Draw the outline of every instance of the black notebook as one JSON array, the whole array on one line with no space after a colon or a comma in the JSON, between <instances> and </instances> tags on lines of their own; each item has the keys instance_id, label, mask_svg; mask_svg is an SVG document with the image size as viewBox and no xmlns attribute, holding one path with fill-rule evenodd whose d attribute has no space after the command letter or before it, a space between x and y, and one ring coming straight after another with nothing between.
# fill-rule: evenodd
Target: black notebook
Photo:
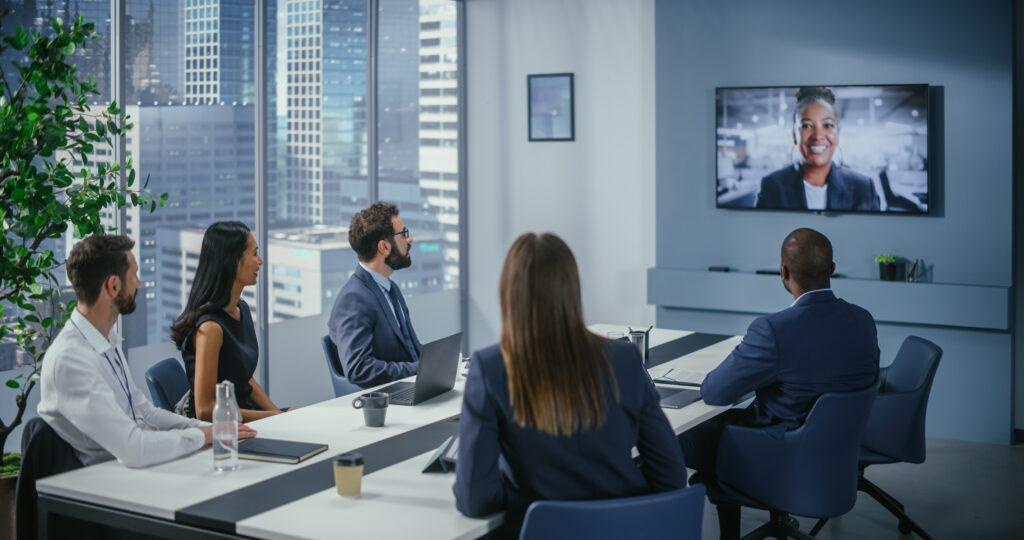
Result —
<instances>
[{"instance_id":1,"label":"black notebook","mask_svg":"<svg viewBox=\"0 0 1024 540\"><path fill-rule=\"evenodd\" d=\"M238 457L244 459L295 464L328 449L328 445L324 444L298 442L265 438L252 438L239 441Z\"/></svg>"}]
</instances>

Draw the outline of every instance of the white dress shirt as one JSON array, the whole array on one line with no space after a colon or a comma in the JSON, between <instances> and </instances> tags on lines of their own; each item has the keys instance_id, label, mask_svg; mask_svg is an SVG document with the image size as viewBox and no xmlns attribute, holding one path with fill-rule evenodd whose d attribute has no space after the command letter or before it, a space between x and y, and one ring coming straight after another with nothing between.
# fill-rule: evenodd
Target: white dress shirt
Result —
<instances>
[{"instance_id":1,"label":"white dress shirt","mask_svg":"<svg viewBox=\"0 0 1024 540\"><path fill-rule=\"evenodd\" d=\"M123 465L130 467L143 467L167 461L204 447L205 435L197 427L208 423L184 417L156 407L135 384L119 345L122 338L112 329L107 339L76 309L46 353L41 372L40 390L41 396L37 409L39 415L66 441L73 447L83 464L89 465L115 458Z\"/></svg>"}]
</instances>

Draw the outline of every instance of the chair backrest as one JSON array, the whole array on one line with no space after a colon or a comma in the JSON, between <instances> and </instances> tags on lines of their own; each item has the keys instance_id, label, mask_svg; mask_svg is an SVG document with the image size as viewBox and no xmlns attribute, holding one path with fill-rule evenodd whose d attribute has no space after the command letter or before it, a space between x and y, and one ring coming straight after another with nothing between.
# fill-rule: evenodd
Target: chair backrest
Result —
<instances>
[{"instance_id":1,"label":"chair backrest","mask_svg":"<svg viewBox=\"0 0 1024 540\"><path fill-rule=\"evenodd\" d=\"M854 506L857 496L858 452L862 435L878 388L876 384L865 389L853 392L827 393L820 396L801 427L785 433L780 440L761 429L732 426L725 427L721 441L718 462L718 474L721 481L736 488L763 505L786 512L814 518L832 517L844 514Z\"/></svg>"},{"instance_id":2,"label":"chair backrest","mask_svg":"<svg viewBox=\"0 0 1024 540\"><path fill-rule=\"evenodd\" d=\"M532 503L527 511L519 540L559 540L567 538L642 538L650 540L661 538L684 540L700 540L705 492L704 485L698 485L658 494L622 498L587 501L539 501Z\"/></svg>"},{"instance_id":3,"label":"chair backrest","mask_svg":"<svg viewBox=\"0 0 1024 540\"><path fill-rule=\"evenodd\" d=\"M27 540L36 538L36 515L37 501L36 480L55 474L83 467L72 447L65 441L42 419L37 417L26 422L22 432L22 455L21 468L16 489L16 519L17 539Z\"/></svg>"},{"instance_id":4,"label":"chair backrest","mask_svg":"<svg viewBox=\"0 0 1024 540\"><path fill-rule=\"evenodd\" d=\"M174 407L190 388L189 381L182 365L175 357L169 357L157 363L146 371L145 379L153 402L156 406L169 411L173 411Z\"/></svg>"},{"instance_id":5,"label":"chair backrest","mask_svg":"<svg viewBox=\"0 0 1024 540\"><path fill-rule=\"evenodd\" d=\"M862 445L869 452L887 457L889 461L920 463L925 460L925 424L927 405L933 381L943 353L942 349L932 342L916 336L908 336L901 346L892 364L880 371L880 393L869 418Z\"/></svg>"},{"instance_id":6,"label":"chair backrest","mask_svg":"<svg viewBox=\"0 0 1024 540\"><path fill-rule=\"evenodd\" d=\"M335 395L337 397L355 392L360 391L360 387L350 382L344 375L337 349L330 335L326 335L321 338L321 342L334 389Z\"/></svg>"}]
</instances>

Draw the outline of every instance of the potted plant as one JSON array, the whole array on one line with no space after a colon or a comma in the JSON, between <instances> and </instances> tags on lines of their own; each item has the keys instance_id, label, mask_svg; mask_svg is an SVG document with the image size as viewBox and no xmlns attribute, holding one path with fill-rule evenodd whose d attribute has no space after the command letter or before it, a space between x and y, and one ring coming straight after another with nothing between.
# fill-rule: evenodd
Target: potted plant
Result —
<instances>
[{"instance_id":1,"label":"potted plant","mask_svg":"<svg viewBox=\"0 0 1024 540\"><path fill-rule=\"evenodd\" d=\"M881 254L876 256L875 260L879 265L879 272L881 280L893 281L902 280L901 271L902 264L899 261L897 257L891 254Z\"/></svg>"},{"instance_id":2,"label":"potted plant","mask_svg":"<svg viewBox=\"0 0 1024 540\"><path fill-rule=\"evenodd\" d=\"M111 145L133 127L115 102L97 110L86 105L90 97L98 93L92 77L78 73L76 65L69 62L76 50L99 36L93 32L94 25L80 17L68 24L53 18L48 37L19 26L11 33L1 25L9 10L0 7L0 56L12 49L21 61L14 61L15 73L5 72L0 64L0 225L3 229L0 263L0 344L16 343L22 363L29 368L6 381L6 386L17 390L15 417L0 419L0 449L14 428L21 423L29 396L35 385L48 347L75 307L75 301L61 301L58 274L62 274L63 253L55 253L56 240L105 232L107 228L101 223L101 211L135 205L163 206L167 194L156 197L134 187L136 176L130 158L120 161L96 162L90 159L96 146ZM71 171L77 159L84 166L78 171ZM128 172L125 183L121 184L122 171Z\"/></svg>"}]
</instances>

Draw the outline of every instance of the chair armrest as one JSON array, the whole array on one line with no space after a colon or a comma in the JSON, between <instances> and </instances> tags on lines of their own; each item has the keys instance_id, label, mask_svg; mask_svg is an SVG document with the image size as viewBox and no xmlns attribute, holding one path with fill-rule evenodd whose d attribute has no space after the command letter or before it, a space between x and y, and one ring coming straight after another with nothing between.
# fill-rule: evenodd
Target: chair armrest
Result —
<instances>
[{"instance_id":1,"label":"chair armrest","mask_svg":"<svg viewBox=\"0 0 1024 540\"><path fill-rule=\"evenodd\" d=\"M911 391L878 394L869 415L867 425L860 445L874 453L893 458L894 460L921 463L924 459L924 408L926 404L920 395L921 389Z\"/></svg>"},{"instance_id":2,"label":"chair armrest","mask_svg":"<svg viewBox=\"0 0 1024 540\"><path fill-rule=\"evenodd\" d=\"M777 488L788 467L786 465L792 454L792 440L796 432L787 433L783 438L777 438L764 429L738 426L726 426L722 431L716 468L719 479L757 500L771 500L770 493Z\"/></svg>"}]
</instances>

